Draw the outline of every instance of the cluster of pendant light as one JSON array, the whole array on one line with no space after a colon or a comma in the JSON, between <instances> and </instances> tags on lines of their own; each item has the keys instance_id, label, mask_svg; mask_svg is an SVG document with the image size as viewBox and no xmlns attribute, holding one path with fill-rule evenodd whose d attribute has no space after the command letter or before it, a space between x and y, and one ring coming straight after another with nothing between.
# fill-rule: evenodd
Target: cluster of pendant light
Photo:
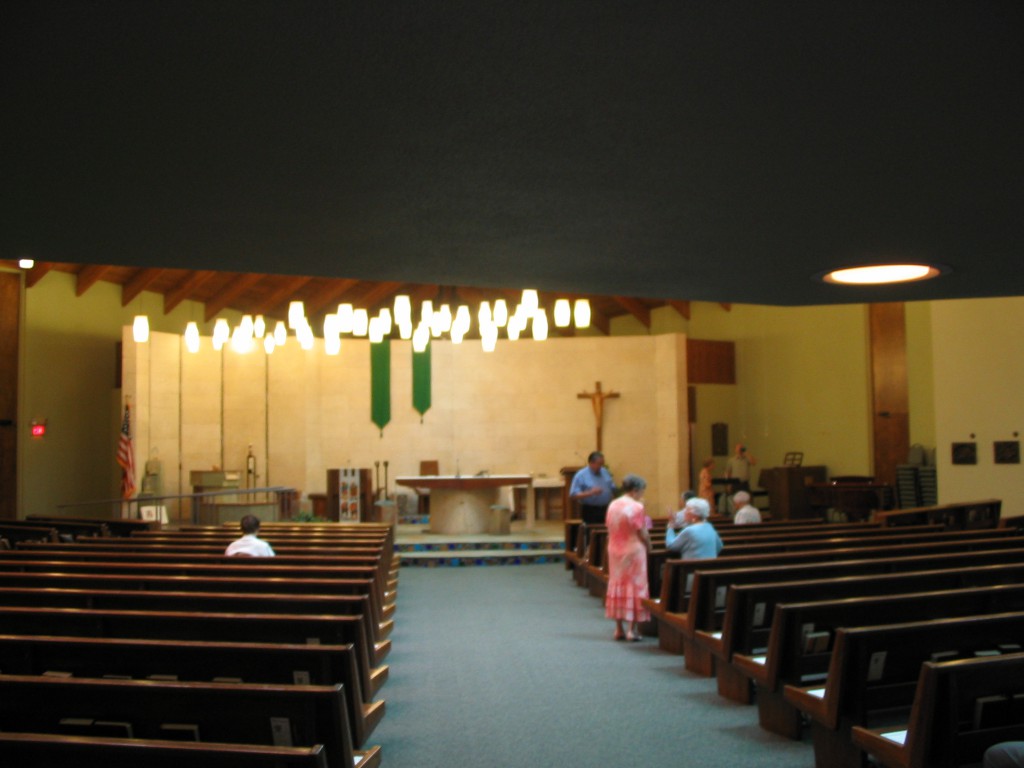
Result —
<instances>
[{"instance_id":1,"label":"cluster of pendant light","mask_svg":"<svg viewBox=\"0 0 1024 768\"><path fill-rule=\"evenodd\" d=\"M418 324L414 325L412 300L408 295L398 295L391 307L384 307L372 318L367 310L345 303L339 305L337 311L326 315L323 322L324 349L327 355L338 355L342 336L367 337L371 343L380 343L396 329L400 338L411 341L415 351L423 352L431 339L446 336L455 344L461 343L472 327L471 309L462 303L453 309L447 302L435 307L432 300L421 302ZM249 352L260 342L268 355L287 342L290 328L302 349L309 350L314 346L314 334L301 301L292 301L289 306L287 323L278 320L271 331L262 315L244 315L239 325L232 329L226 319L220 318L215 322L212 339L214 349L219 350L229 343L232 350L241 353ZM537 290L527 289L513 310L504 299L482 302L477 312L477 325L483 349L492 352L503 328L509 340L516 341L529 326L533 340L541 341L547 338L549 327L546 309L540 306ZM590 325L591 315L589 301L585 299L570 300L562 298L556 301L552 311L554 326L584 328ZM188 322L184 335L185 347L194 354L200 349L200 334L197 322ZM135 318L132 335L138 343L148 340L148 319L140 315Z\"/></svg>"}]
</instances>

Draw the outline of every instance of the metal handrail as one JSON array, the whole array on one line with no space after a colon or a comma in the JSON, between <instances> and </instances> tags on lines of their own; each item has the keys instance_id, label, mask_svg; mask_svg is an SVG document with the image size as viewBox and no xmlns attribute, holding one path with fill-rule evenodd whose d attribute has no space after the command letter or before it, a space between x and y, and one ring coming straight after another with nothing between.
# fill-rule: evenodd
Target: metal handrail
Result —
<instances>
[{"instance_id":1,"label":"metal handrail","mask_svg":"<svg viewBox=\"0 0 1024 768\"><path fill-rule=\"evenodd\" d=\"M261 494L273 496L273 502L277 508L276 519L289 519L292 515L292 504L298 489L286 486L272 486L257 488L241 488L174 494L137 496L130 499L116 498L57 504L58 516L72 516L71 510L87 507L98 507L105 510L109 519L142 519L141 506L167 506L165 502L192 500L191 509L191 524L199 524L198 515L202 500L218 497Z\"/></svg>"}]
</instances>

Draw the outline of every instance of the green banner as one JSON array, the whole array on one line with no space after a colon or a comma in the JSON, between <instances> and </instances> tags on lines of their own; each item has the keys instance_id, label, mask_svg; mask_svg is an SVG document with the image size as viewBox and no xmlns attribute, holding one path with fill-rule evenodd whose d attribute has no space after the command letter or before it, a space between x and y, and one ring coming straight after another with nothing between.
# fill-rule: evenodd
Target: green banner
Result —
<instances>
[{"instance_id":1,"label":"green banner","mask_svg":"<svg viewBox=\"0 0 1024 768\"><path fill-rule=\"evenodd\" d=\"M413 405L416 411L420 413L422 422L422 417L431 406L432 375L431 362L431 346L429 342L423 352L412 351L412 389Z\"/></svg>"},{"instance_id":2,"label":"green banner","mask_svg":"<svg viewBox=\"0 0 1024 768\"><path fill-rule=\"evenodd\" d=\"M384 341L370 344L371 380L371 418L373 422L381 431L381 436L384 427L389 423L391 417L390 340L385 339Z\"/></svg>"}]
</instances>

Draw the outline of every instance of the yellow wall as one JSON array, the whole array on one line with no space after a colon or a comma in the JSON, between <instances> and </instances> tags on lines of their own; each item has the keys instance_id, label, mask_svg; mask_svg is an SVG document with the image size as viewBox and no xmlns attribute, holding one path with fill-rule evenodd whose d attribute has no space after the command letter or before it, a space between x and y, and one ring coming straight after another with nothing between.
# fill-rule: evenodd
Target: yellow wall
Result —
<instances>
[{"instance_id":1,"label":"yellow wall","mask_svg":"<svg viewBox=\"0 0 1024 768\"><path fill-rule=\"evenodd\" d=\"M998 465L993 462L993 441L1016 440L1024 430L1024 341L1024 297L1006 299L945 301L931 303L934 369L935 430L938 442L937 459L940 501L944 503L971 499L1002 498L1004 516L1024 515L1024 472L1020 464ZM977 442L978 464L953 466L951 462L951 442Z\"/></svg>"}]
</instances>

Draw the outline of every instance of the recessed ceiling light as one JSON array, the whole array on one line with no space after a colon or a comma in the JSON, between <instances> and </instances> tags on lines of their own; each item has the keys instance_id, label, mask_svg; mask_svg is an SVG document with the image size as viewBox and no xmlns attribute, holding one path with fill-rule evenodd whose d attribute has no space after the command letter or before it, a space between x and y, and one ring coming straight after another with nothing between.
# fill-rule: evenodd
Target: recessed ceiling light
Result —
<instances>
[{"instance_id":1,"label":"recessed ceiling light","mask_svg":"<svg viewBox=\"0 0 1024 768\"><path fill-rule=\"evenodd\" d=\"M34 260L29 258L21 258L18 263L20 268L28 270L34 268Z\"/></svg>"},{"instance_id":2,"label":"recessed ceiling light","mask_svg":"<svg viewBox=\"0 0 1024 768\"><path fill-rule=\"evenodd\" d=\"M853 285L873 285L917 281L930 279L942 274L942 270L936 266L921 264L882 264L846 268L835 270L823 275L821 279L829 283Z\"/></svg>"}]
</instances>

